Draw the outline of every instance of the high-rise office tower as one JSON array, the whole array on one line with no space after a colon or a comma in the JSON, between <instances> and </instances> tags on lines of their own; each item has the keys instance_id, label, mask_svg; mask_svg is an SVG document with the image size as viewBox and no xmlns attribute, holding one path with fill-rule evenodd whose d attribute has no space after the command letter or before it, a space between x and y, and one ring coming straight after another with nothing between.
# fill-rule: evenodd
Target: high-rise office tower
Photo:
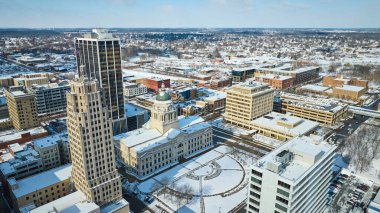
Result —
<instances>
[{"instance_id":1,"label":"high-rise office tower","mask_svg":"<svg viewBox=\"0 0 380 213\"><path fill-rule=\"evenodd\" d=\"M317 213L322 212L327 202L328 192L328 188L332 178L332 171L336 147L320 141L315 141L311 138L305 137L298 137L286 143L258 160L257 164L250 167L250 180L248 197L247 202L247 213L299 213L297 212Z\"/></svg>"},{"instance_id":2,"label":"high-rise office tower","mask_svg":"<svg viewBox=\"0 0 380 213\"><path fill-rule=\"evenodd\" d=\"M70 143L72 166L72 177L75 188L81 191L86 195L87 199L99 205L103 205L110 202L118 200L122 198L121 189L121 182L116 169L112 125L111 119L109 119L108 107L104 99L103 89L99 85L96 79L91 80L81 77L71 82L71 92L67 94L67 124Z\"/></svg>"},{"instance_id":3,"label":"high-rise office tower","mask_svg":"<svg viewBox=\"0 0 380 213\"><path fill-rule=\"evenodd\" d=\"M113 128L115 135L126 131L126 123L124 106L123 87L121 64L121 59L120 38L114 38L113 35L104 29L94 29L92 33L86 33L83 38L75 38L75 51L79 76L84 76L91 80L97 79L101 87L104 90L105 100L110 112L110 116L113 120Z\"/></svg>"}]
</instances>

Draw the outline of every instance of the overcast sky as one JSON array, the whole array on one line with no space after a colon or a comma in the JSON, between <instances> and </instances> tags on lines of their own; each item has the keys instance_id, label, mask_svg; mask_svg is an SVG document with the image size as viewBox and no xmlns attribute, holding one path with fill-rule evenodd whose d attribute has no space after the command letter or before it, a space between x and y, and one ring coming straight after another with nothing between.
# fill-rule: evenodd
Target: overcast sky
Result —
<instances>
[{"instance_id":1,"label":"overcast sky","mask_svg":"<svg viewBox=\"0 0 380 213\"><path fill-rule=\"evenodd\" d=\"M308 27L312 28L321 27L356 28L380 27L380 0L0 0L0 27L56 28L63 27L156 27L204 27L208 28L229 27L285 27L296 28Z\"/></svg>"}]
</instances>

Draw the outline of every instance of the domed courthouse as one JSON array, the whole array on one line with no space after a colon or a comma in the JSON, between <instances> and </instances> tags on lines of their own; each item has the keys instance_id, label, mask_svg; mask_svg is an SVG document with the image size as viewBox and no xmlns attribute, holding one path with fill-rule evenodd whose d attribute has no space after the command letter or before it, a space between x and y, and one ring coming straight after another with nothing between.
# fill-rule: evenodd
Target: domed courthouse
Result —
<instances>
[{"instance_id":1,"label":"domed courthouse","mask_svg":"<svg viewBox=\"0 0 380 213\"><path fill-rule=\"evenodd\" d=\"M116 155L119 162L126 166L128 172L137 178L142 180L179 163L180 161L188 159L195 155L213 147L212 130L211 125L198 116L178 116L177 111L171 100L171 96L165 91L165 88L161 88L155 99L154 105L151 110L151 118L142 128L122 134L114 136L116 147Z\"/></svg>"}]
</instances>

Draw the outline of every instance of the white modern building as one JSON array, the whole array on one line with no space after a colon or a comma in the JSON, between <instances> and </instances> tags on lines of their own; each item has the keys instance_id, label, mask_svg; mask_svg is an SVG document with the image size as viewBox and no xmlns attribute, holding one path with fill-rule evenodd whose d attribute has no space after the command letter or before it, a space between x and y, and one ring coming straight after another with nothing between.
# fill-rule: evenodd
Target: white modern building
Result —
<instances>
[{"instance_id":1,"label":"white modern building","mask_svg":"<svg viewBox=\"0 0 380 213\"><path fill-rule=\"evenodd\" d=\"M123 83L124 89L125 100L128 100L136 96L146 94L147 92L147 87L145 85L141 84L125 82Z\"/></svg>"},{"instance_id":2,"label":"white modern building","mask_svg":"<svg viewBox=\"0 0 380 213\"><path fill-rule=\"evenodd\" d=\"M252 121L252 125L253 129L257 130L258 133L268 137L283 141L287 141L295 137L300 136L307 135L311 133L319 126L318 122L311 121L301 118L287 114L283 114L274 112L268 114L256 119Z\"/></svg>"},{"instance_id":3,"label":"white modern building","mask_svg":"<svg viewBox=\"0 0 380 213\"><path fill-rule=\"evenodd\" d=\"M252 213L256 212L265 213L271 212L272 213L296 213L300 212L315 213L321 212L327 201L328 189L332 176L332 170L335 152L336 147L327 144L322 141L316 141L308 137L296 137L258 160L256 165L252 165L250 169L250 179L247 203L247 212Z\"/></svg>"},{"instance_id":4,"label":"white modern building","mask_svg":"<svg viewBox=\"0 0 380 213\"><path fill-rule=\"evenodd\" d=\"M129 173L139 179L145 179L182 161L213 147L212 130L211 125L198 116L177 116L178 112L172 103L170 95L161 89L154 102L151 112L151 118L142 128L122 134L118 135L114 137L115 142L117 159L126 167Z\"/></svg>"}]
</instances>

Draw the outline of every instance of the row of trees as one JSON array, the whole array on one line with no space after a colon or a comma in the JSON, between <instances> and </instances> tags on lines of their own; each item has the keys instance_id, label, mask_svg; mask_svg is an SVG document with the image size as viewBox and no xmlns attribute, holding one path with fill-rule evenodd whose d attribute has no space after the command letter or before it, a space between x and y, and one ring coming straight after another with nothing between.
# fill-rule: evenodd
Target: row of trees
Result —
<instances>
[{"instance_id":1,"label":"row of trees","mask_svg":"<svg viewBox=\"0 0 380 213\"><path fill-rule=\"evenodd\" d=\"M370 168L372 160L380 158L380 132L379 127L375 126L366 125L362 125L358 130L347 139L344 146L345 158L355 167L357 171L362 172L368 171L369 167Z\"/></svg>"},{"instance_id":2,"label":"row of trees","mask_svg":"<svg viewBox=\"0 0 380 213\"><path fill-rule=\"evenodd\" d=\"M165 199L169 199L172 203L176 204L177 208L185 204L188 204L189 202L193 197L194 190L190 184L179 185L174 180L171 184L168 177L163 177L160 181L156 181L151 187L151 192L157 191L157 196L163 195Z\"/></svg>"}]
</instances>

